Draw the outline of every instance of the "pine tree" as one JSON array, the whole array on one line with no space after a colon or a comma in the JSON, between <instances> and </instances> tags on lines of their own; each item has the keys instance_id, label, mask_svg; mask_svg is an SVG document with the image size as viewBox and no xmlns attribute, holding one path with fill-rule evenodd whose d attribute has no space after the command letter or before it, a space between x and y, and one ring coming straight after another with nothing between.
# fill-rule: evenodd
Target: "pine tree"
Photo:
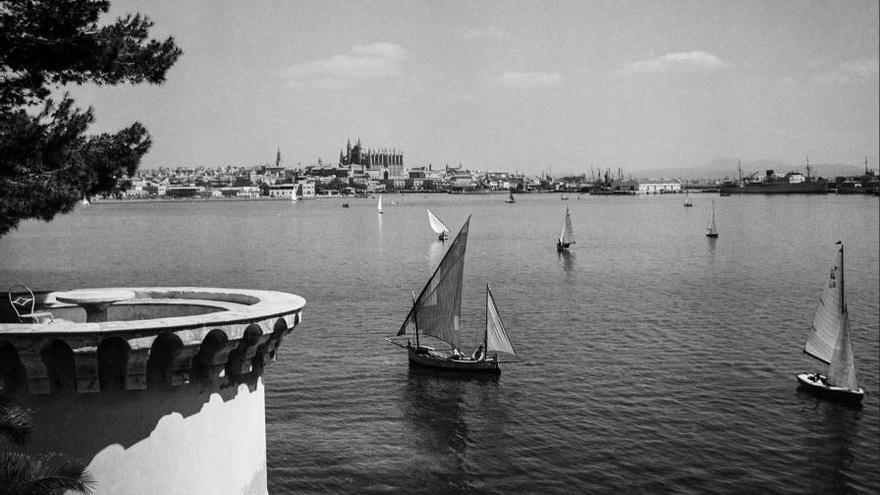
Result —
<instances>
[{"instance_id":1,"label":"pine tree","mask_svg":"<svg viewBox=\"0 0 880 495\"><path fill-rule=\"evenodd\" d=\"M70 212L82 197L113 192L122 175L132 175L151 144L149 132L137 122L113 134L87 135L87 129L94 119L93 109L79 110L67 93L55 101L50 95L69 84L115 85L164 82L166 73L182 53L171 37L163 41L149 39L149 31L154 23L140 14L123 17L108 25L99 25L98 18L109 10L109 0L0 0L0 237L17 227L21 220L35 218L49 221L58 213Z\"/></svg>"}]
</instances>

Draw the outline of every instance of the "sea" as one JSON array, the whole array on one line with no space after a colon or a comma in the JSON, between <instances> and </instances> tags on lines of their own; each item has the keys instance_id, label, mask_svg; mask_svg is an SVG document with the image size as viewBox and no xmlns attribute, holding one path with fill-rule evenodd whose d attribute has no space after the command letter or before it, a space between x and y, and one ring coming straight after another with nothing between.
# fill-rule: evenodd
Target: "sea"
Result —
<instances>
[{"instance_id":1,"label":"sea","mask_svg":"<svg viewBox=\"0 0 880 495\"><path fill-rule=\"evenodd\" d=\"M385 194L383 215L377 212L377 198L268 201L96 202L48 222L28 221L0 240L0 281L45 290L124 286L201 286L275 290L295 293L307 299L303 322L285 339L265 375L268 480L270 493L477 493L820 494L879 493L880 485L880 203L876 196L721 196L690 194L694 207L683 207L683 195L610 196L523 194L507 205L505 195ZM395 335L411 306L412 291L420 291L448 248L428 227L427 208L448 224L452 235L471 217L464 273L462 351L475 349L485 323L485 288L488 283L521 362L503 364L500 377L455 376L410 368L405 352L384 340ZM819 400L797 389L796 374L827 368L802 352L818 299L836 258L837 240L845 246L846 290L858 379L866 395L861 409ZM576 242L566 256L555 252L566 209L570 210ZM713 201L719 238L704 237Z\"/></svg>"}]
</instances>

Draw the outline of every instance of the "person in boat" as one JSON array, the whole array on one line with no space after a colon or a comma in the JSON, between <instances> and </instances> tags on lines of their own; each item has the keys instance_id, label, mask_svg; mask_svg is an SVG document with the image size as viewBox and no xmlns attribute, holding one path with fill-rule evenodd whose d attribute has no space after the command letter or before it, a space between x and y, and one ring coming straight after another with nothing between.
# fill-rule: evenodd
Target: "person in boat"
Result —
<instances>
[{"instance_id":1,"label":"person in boat","mask_svg":"<svg viewBox=\"0 0 880 495\"><path fill-rule=\"evenodd\" d=\"M484 357L484 351L483 346L481 343L475 352L474 352L472 356L473 360L478 361L482 360Z\"/></svg>"}]
</instances>

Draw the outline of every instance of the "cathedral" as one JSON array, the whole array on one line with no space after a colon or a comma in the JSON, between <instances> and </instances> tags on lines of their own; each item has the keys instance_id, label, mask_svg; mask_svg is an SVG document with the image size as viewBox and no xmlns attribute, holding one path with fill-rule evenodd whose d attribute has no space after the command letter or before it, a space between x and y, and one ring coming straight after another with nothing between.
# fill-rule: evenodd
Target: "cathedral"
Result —
<instances>
[{"instance_id":1,"label":"cathedral","mask_svg":"<svg viewBox=\"0 0 880 495\"><path fill-rule=\"evenodd\" d=\"M339 163L341 166L356 165L361 165L367 170L396 169L402 170L403 166L403 155L395 150L374 150L370 149L364 150L359 139L353 147L349 139L345 149L340 151Z\"/></svg>"}]
</instances>

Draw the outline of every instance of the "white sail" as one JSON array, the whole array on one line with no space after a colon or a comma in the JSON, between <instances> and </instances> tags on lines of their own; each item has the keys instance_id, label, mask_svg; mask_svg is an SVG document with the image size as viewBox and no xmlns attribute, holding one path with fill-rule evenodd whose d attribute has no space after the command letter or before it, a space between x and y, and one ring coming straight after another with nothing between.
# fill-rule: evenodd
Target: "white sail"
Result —
<instances>
[{"instance_id":1,"label":"white sail","mask_svg":"<svg viewBox=\"0 0 880 495\"><path fill-rule=\"evenodd\" d=\"M710 214L707 227L707 231L708 235L717 235L717 229L715 221L715 217L714 200L712 200L710 210Z\"/></svg>"},{"instance_id":2,"label":"white sail","mask_svg":"<svg viewBox=\"0 0 880 495\"><path fill-rule=\"evenodd\" d=\"M831 271L827 284L819 299L819 303L814 314L812 325L812 332L805 345L804 352L826 363L830 363L838 338L841 326L842 313L840 309L840 298L838 282L838 267L834 267Z\"/></svg>"},{"instance_id":3,"label":"white sail","mask_svg":"<svg viewBox=\"0 0 880 495\"><path fill-rule=\"evenodd\" d=\"M383 213L382 200L382 195L380 194L379 196L377 208L378 209L378 213Z\"/></svg>"},{"instance_id":4,"label":"white sail","mask_svg":"<svg viewBox=\"0 0 880 495\"><path fill-rule=\"evenodd\" d=\"M559 242L561 245L566 247L571 244L575 243L573 230L571 225L570 212L568 208L566 208L565 220L562 232L559 238Z\"/></svg>"},{"instance_id":5,"label":"white sail","mask_svg":"<svg viewBox=\"0 0 880 495\"><path fill-rule=\"evenodd\" d=\"M488 285L487 286L487 299L485 347L487 352L501 352L516 355L505 329Z\"/></svg>"},{"instance_id":6,"label":"white sail","mask_svg":"<svg viewBox=\"0 0 880 495\"><path fill-rule=\"evenodd\" d=\"M838 253L838 265L832 269L813 318L812 331L803 351L824 362L829 364L828 381L830 385L858 390L853 353L849 333L849 321L844 289L843 250L842 245Z\"/></svg>"},{"instance_id":7,"label":"white sail","mask_svg":"<svg viewBox=\"0 0 880 495\"><path fill-rule=\"evenodd\" d=\"M440 234L449 232L449 230L442 221L438 218L429 210L427 210L429 222L430 226L435 233Z\"/></svg>"}]
</instances>

